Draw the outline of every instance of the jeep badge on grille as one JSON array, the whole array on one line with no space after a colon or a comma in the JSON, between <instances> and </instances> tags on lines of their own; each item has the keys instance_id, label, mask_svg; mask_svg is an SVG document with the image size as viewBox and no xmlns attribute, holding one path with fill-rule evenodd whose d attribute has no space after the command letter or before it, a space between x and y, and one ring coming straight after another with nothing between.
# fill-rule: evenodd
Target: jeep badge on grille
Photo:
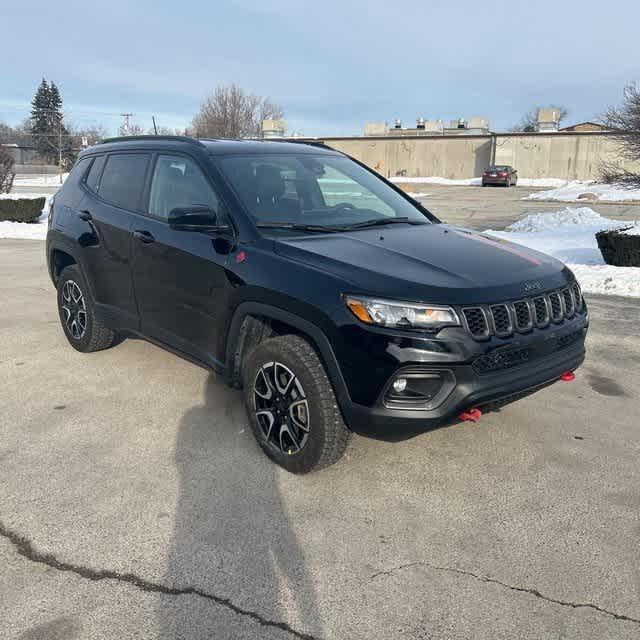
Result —
<instances>
[{"instance_id":1,"label":"jeep badge on grille","mask_svg":"<svg viewBox=\"0 0 640 640\"><path fill-rule=\"evenodd\" d=\"M524 291L527 292L538 290L542 289L543 287L542 283L539 281L532 281L524 284Z\"/></svg>"}]
</instances>

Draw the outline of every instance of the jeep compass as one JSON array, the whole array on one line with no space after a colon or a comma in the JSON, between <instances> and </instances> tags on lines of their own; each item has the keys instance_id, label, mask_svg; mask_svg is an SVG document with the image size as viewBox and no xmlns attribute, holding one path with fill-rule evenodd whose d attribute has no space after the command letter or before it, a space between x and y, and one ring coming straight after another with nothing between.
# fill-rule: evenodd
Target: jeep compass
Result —
<instances>
[{"instance_id":1,"label":"jeep compass","mask_svg":"<svg viewBox=\"0 0 640 640\"><path fill-rule=\"evenodd\" d=\"M269 141L209 140L162 136L110 139L81 153L67 181L52 201L46 246L47 264L56 289L61 326L70 344L81 353L107 348L120 336L138 335L218 372L229 384L242 388L248 417L258 443L271 459L291 472L304 473L325 467L341 458L352 431L383 439L401 439L462 419L477 419L482 411L512 401L571 374L583 361L588 312L579 286L568 267L546 255L469 230L441 223L433 214L365 165L322 145Z\"/></svg>"}]
</instances>

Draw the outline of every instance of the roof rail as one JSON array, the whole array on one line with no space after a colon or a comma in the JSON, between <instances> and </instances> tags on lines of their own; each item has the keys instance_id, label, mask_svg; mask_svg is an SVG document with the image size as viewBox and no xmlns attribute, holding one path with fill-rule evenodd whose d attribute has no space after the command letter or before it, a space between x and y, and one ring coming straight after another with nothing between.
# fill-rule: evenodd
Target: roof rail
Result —
<instances>
[{"instance_id":1,"label":"roof rail","mask_svg":"<svg viewBox=\"0 0 640 640\"><path fill-rule=\"evenodd\" d=\"M281 142L286 142L300 144L325 148L330 148L323 140L312 138L313 139L297 138L265 138L262 140L266 141Z\"/></svg>"},{"instance_id":2,"label":"roof rail","mask_svg":"<svg viewBox=\"0 0 640 640\"><path fill-rule=\"evenodd\" d=\"M169 140L187 142L192 144L203 145L198 139L189 136L169 135L135 135L131 136L124 136L107 138L102 140L99 144L105 144L115 142L150 140Z\"/></svg>"}]
</instances>

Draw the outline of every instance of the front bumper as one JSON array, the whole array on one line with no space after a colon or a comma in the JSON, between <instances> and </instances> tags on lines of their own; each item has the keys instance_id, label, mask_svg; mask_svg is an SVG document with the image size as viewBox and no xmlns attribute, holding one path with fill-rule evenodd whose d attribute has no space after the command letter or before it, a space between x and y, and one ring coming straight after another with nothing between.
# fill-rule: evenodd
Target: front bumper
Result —
<instances>
[{"instance_id":1,"label":"front bumper","mask_svg":"<svg viewBox=\"0 0 640 640\"><path fill-rule=\"evenodd\" d=\"M585 358L584 342L587 331L586 324L580 329L580 337L567 347L514 367L489 373L479 373L470 362L448 365L421 363L423 369L446 370L453 374L455 383L444 401L432 410L388 408L382 396L371 406L350 402L341 407L348 426L354 431L368 436L386 440L401 440L456 421L460 413L472 407L481 407L499 402L509 402L557 381L563 373L577 369ZM566 329L576 331L575 325Z\"/></svg>"}]
</instances>

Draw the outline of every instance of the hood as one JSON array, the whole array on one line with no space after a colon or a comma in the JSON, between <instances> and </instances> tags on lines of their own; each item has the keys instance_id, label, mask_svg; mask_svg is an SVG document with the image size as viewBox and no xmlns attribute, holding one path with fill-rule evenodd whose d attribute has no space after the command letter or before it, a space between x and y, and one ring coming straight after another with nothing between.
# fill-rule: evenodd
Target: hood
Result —
<instances>
[{"instance_id":1,"label":"hood","mask_svg":"<svg viewBox=\"0 0 640 640\"><path fill-rule=\"evenodd\" d=\"M275 239L275 250L278 254L327 272L343 280L345 291L402 299L454 304L472 304L513 299L562 286L572 279L571 271L554 258L522 246L466 229L440 224L424 225L395 225L334 234L309 235Z\"/></svg>"}]
</instances>

